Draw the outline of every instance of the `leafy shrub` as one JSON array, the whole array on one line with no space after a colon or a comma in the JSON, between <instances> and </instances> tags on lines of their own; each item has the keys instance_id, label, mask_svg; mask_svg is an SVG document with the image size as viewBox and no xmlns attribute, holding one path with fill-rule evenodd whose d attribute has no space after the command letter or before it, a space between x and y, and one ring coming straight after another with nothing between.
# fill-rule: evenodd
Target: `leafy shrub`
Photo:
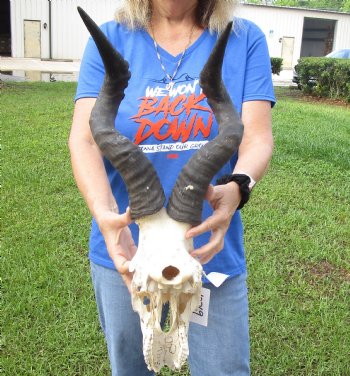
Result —
<instances>
[{"instance_id":1,"label":"leafy shrub","mask_svg":"<svg viewBox=\"0 0 350 376\"><path fill-rule=\"evenodd\" d=\"M323 97L327 97L335 99L344 99L350 102L350 60L346 59L321 58L319 57L308 57L299 59L298 63L295 67L299 79L299 83L304 93Z\"/></svg>"},{"instance_id":2,"label":"leafy shrub","mask_svg":"<svg viewBox=\"0 0 350 376\"><path fill-rule=\"evenodd\" d=\"M272 73L275 74L279 75L282 69L283 60L282 58L272 57L271 58L271 65Z\"/></svg>"}]
</instances>

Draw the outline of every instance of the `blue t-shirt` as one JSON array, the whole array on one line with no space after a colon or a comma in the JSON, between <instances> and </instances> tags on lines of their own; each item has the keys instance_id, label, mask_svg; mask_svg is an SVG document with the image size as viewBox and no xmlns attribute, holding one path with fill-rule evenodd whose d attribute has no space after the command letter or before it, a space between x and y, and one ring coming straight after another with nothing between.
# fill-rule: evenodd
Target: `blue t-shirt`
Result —
<instances>
[{"instance_id":1,"label":"blue t-shirt","mask_svg":"<svg viewBox=\"0 0 350 376\"><path fill-rule=\"evenodd\" d=\"M217 135L217 124L199 84L199 75L217 39L217 34L212 34L205 30L201 35L186 51L174 80L175 84L170 91L166 90L166 85L169 81L162 68L156 52L153 40L145 30L130 30L118 23L112 21L100 26L111 43L130 64L131 77L115 122L118 131L129 138L142 149L157 171L167 199L183 166L197 149ZM256 25L246 20L239 19L229 39L223 63L222 75L227 89L238 112L241 113L242 102L254 100L267 100L274 104L275 100L271 76L271 66L265 36ZM243 228L239 210L234 215L226 235L224 249L215 256L203 269L207 273L214 271L227 274L232 277L246 271L243 242ZM98 96L104 77L104 67L94 41L90 38L86 47L81 66L77 91L75 99ZM114 268L96 221L92 220L89 257L93 262L109 268ZM121 214L128 207L128 196L124 182L109 162L105 159L105 166L110 183ZM158 45L161 60L168 74L173 75L181 55L174 57ZM213 179L213 185L221 175L232 173L237 158L236 154ZM195 249L208 242L210 232L194 238ZM212 214L209 204L204 202L202 219ZM132 223L131 229L136 245L138 241L138 227Z\"/></svg>"}]
</instances>

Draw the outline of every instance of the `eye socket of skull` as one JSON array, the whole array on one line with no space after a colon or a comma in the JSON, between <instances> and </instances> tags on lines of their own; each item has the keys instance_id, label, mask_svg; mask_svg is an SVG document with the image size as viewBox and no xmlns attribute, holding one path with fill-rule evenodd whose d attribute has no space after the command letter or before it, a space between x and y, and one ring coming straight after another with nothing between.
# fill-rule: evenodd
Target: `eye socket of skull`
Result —
<instances>
[{"instance_id":1,"label":"eye socket of skull","mask_svg":"<svg viewBox=\"0 0 350 376\"><path fill-rule=\"evenodd\" d=\"M162 272L162 276L169 281L173 279L180 273L179 269L171 265L170 265L166 267L165 267Z\"/></svg>"}]
</instances>

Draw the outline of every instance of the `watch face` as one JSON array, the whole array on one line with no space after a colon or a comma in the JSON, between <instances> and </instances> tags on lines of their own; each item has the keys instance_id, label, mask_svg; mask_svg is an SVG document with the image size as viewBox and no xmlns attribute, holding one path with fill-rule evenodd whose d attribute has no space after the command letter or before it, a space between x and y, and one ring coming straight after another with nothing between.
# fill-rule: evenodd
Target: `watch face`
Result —
<instances>
[{"instance_id":1,"label":"watch face","mask_svg":"<svg viewBox=\"0 0 350 376\"><path fill-rule=\"evenodd\" d=\"M250 182L248 186L250 190L252 190L256 183L254 180L255 179L252 179L249 175L250 181Z\"/></svg>"}]
</instances>

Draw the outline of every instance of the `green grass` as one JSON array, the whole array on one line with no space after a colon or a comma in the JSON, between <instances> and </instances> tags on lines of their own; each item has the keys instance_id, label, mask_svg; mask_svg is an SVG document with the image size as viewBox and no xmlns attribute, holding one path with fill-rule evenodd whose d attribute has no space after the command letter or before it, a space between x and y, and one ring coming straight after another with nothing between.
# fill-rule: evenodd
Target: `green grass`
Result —
<instances>
[{"instance_id":1,"label":"green grass","mask_svg":"<svg viewBox=\"0 0 350 376\"><path fill-rule=\"evenodd\" d=\"M350 305L349 301L350 261L350 108L321 103L307 102L289 95L289 89L278 89L279 102L273 112L276 148L269 172L256 188L249 204L243 209L249 276L251 340L252 346L252 375L280 376L313 375L350 376ZM0 122L3 132L2 175L2 221L3 231L2 254L2 366L4 375L70 375L106 375L109 371L107 355L97 319L86 254L89 226L89 214L77 190L71 173L67 143L72 114L75 83L22 83L5 85L0 90ZM163 369L161 376L186 375L186 370L176 373Z\"/></svg>"}]
</instances>

